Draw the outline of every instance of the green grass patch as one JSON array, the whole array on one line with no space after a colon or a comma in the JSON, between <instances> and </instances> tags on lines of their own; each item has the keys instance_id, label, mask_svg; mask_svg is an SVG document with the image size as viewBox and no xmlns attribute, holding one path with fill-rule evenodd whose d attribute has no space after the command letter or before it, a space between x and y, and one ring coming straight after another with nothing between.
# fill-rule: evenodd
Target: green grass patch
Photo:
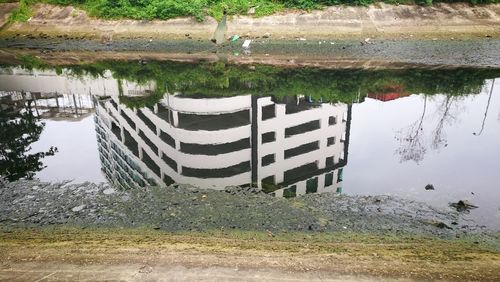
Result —
<instances>
[{"instance_id":1,"label":"green grass patch","mask_svg":"<svg viewBox=\"0 0 500 282\"><path fill-rule=\"evenodd\" d=\"M440 2L467 2L473 4L477 4L500 3L500 0L466 0L462 1L448 0L331 0L119 0L20 0L23 6L13 16L13 20L18 21L28 20L29 16L29 5L36 3L46 3L60 5L72 5L84 9L92 16L108 19L125 18L140 20L148 20L159 19L164 20L177 17L191 16L201 21L207 16L211 16L217 19L221 19L224 9L230 15L247 15L249 11L253 11L253 15L258 17L272 14L281 11L285 8L305 10L320 9L326 6L339 5L346 5L353 6L366 5L383 2L390 4L408 4L429 5ZM11 0L0 0L0 3L11 2Z\"/></svg>"},{"instance_id":2,"label":"green grass patch","mask_svg":"<svg viewBox=\"0 0 500 282\"><path fill-rule=\"evenodd\" d=\"M26 22L32 15L32 10L30 6L30 3L26 0L20 0L19 3L19 7L13 10L10 15L9 20L9 22L13 23L14 22Z\"/></svg>"}]
</instances>

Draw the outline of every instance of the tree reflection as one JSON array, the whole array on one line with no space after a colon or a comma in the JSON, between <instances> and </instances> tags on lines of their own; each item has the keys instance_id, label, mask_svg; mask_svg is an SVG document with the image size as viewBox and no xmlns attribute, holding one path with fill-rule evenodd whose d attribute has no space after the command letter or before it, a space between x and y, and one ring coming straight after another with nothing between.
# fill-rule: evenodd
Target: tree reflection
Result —
<instances>
[{"instance_id":1,"label":"tree reflection","mask_svg":"<svg viewBox=\"0 0 500 282\"><path fill-rule=\"evenodd\" d=\"M38 116L34 115L32 108L32 102L28 101L21 109L15 106L6 108L0 110L0 175L10 181L15 181L22 178L31 179L36 173L45 167L41 161L42 158L53 155L57 152L57 148L51 147L47 152L39 152L30 154L32 143L38 141L45 125Z\"/></svg>"},{"instance_id":2,"label":"tree reflection","mask_svg":"<svg viewBox=\"0 0 500 282\"><path fill-rule=\"evenodd\" d=\"M396 140L400 141L400 146L396 151L400 156L400 161L404 162L412 160L418 164L424 157L427 150L423 139L424 134L423 130L423 122L425 117L427 106L427 96L424 96L424 101L423 106L422 113L419 119L412 124L406 129L400 130L396 136Z\"/></svg>"},{"instance_id":3,"label":"tree reflection","mask_svg":"<svg viewBox=\"0 0 500 282\"><path fill-rule=\"evenodd\" d=\"M456 96L446 96L446 98L441 105L438 110L441 114L438 122L432 134L431 149L438 150L442 148L447 146L446 132L444 130L444 125L448 124L448 125L452 123L456 118L451 114L451 107L453 103L457 98Z\"/></svg>"}]
</instances>

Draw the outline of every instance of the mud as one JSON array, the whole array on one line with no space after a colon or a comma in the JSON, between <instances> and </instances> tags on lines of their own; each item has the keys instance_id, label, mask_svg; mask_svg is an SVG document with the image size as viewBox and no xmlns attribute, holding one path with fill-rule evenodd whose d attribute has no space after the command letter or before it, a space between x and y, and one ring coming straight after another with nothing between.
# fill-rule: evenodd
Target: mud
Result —
<instances>
[{"instance_id":1,"label":"mud","mask_svg":"<svg viewBox=\"0 0 500 282\"><path fill-rule=\"evenodd\" d=\"M104 43L95 40L75 39L34 39L16 37L8 39L0 39L0 61L5 62L14 61L20 55L32 55L37 56L52 64L84 61L89 62L107 59L120 59L137 60L142 59L192 61L225 61L233 63L250 64L256 63L295 67L307 66L329 68L379 68L436 67L500 67L500 39L458 40L439 41L429 40L370 40L368 44L363 41L325 41L276 41L268 39L252 41L248 51L241 46L242 41L229 43L222 46L217 46L208 40L204 41L188 40L116 40Z\"/></svg>"}]
</instances>

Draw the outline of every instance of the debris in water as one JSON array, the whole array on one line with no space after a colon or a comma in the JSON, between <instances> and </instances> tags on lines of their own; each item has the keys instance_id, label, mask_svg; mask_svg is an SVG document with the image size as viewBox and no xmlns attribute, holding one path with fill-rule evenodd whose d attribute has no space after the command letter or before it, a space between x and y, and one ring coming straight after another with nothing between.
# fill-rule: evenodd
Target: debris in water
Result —
<instances>
[{"instance_id":1,"label":"debris in water","mask_svg":"<svg viewBox=\"0 0 500 282\"><path fill-rule=\"evenodd\" d=\"M432 184L428 184L425 186L425 190L435 190L434 186Z\"/></svg>"},{"instance_id":2,"label":"debris in water","mask_svg":"<svg viewBox=\"0 0 500 282\"><path fill-rule=\"evenodd\" d=\"M297 40L302 41L306 41L308 39L304 38L300 38Z\"/></svg>"}]
</instances>

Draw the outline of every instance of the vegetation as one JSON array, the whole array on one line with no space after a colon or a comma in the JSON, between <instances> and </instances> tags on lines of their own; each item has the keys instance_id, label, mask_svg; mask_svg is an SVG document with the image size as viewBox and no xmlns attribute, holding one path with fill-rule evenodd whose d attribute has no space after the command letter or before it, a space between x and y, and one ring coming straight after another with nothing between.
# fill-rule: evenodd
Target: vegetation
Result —
<instances>
[{"instance_id":1,"label":"vegetation","mask_svg":"<svg viewBox=\"0 0 500 282\"><path fill-rule=\"evenodd\" d=\"M410 93L431 95L442 94L457 96L480 93L486 80L500 76L500 69L477 69L465 68L448 70L440 69L371 70L329 70L314 68L284 68L265 65L246 66L217 63L202 63L196 64L165 61L151 61L146 64L124 61L103 61L98 63L52 67L59 73L63 71L72 76L90 75L95 77L104 75L107 70L111 71L115 79L132 81L141 84L154 82L156 89L149 97L133 97L121 96L120 101L132 108L152 106L160 100L166 92L190 96L205 96L216 97L252 94L270 96L279 101L286 101L289 96L303 95L311 102L351 103L355 101L360 101L369 94L378 94L396 90L400 93ZM26 69L41 68L52 68L39 59L31 56L20 56L21 66Z\"/></svg>"},{"instance_id":2,"label":"vegetation","mask_svg":"<svg viewBox=\"0 0 500 282\"><path fill-rule=\"evenodd\" d=\"M41 161L44 157L53 155L57 152L57 148L52 147L46 152L31 153L31 144L39 140L41 132L43 131L45 124L41 122L39 117L35 115L30 102L24 104L20 102L23 106L13 105L8 106L4 105L0 111L0 174L10 181L14 181L22 178L31 179L36 173L45 167Z\"/></svg>"},{"instance_id":3,"label":"vegetation","mask_svg":"<svg viewBox=\"0 0 500 282\"><path fill-rule=\"evenodd\" d=\"M18 8L13 10L9 18L9 22L24 22L28 20L31 16L32 12L28 1L26 0L20 0L19 2L19 6ZM6 2L13 2L11 1L3 1Z\"/></svg>"},{"instance_id":4,"label":"vegetation","mask_svg":"<svg viewBox=\"0 0 500 282\"><path fill-rule=\"evenodd\" d=\"M127 18L144 20L163 19L167 19L184 16L192 16L201 21L207 15L212 16L218 19L222 17L223 11L226 10L229 15L242 14L248 14L252 9L255 16L262 16L271 14L287 8L308 10L321 8L325 6L338 5L367 5L379 2L383 2L393 4L410 4L429 5L435 2L468 2L473 4L484 3L499 3L500 0L464 0L460 1L450 0L190 0L188 1L176 0L64 0L20 0L20 6L11 19L17 21L24 21L28 19L30 14L29 5L40 2L61 5L71 5L76 6L85 10L92 16L104 18ZM0 2L13 2L10 0L0 0Z\"/></svg>"}]
</instances>

